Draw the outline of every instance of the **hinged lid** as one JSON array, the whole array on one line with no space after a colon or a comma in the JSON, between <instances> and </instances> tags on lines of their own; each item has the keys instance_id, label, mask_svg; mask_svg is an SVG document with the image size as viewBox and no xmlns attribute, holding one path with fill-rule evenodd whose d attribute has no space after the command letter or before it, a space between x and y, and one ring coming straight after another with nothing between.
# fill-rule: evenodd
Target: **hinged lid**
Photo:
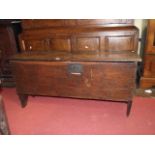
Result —
<instances>
[{"instance_id":1,"label":"hinged lid","mask_svg":"<svg viewBox=\"0 0 155 155\"><path fill-rule=\"evenodd\" d=\"M141 61L141 60L140 56L134 53L129 53L123 52L125 53L115 52L102 52L98 54L88 54L82 53L70 54L72 53L67 54L64 52L55 51L51 52L22 52L24 53L14 55L11 59L11 60L22 61L79 61L77 62L84 61L94 61L98 62L107 61L119 61L124 62L137 61Z\"/></svg>"}]
</instances>

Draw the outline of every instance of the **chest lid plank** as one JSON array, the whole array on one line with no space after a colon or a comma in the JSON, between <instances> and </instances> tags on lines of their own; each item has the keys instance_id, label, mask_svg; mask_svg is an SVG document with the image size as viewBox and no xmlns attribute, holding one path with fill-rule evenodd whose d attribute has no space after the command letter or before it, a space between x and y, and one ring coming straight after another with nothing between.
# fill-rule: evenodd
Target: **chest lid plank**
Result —
<instances>
[{"instance_id":1,"label":"chest lid plank","mask_svg":"<svg viewBox=\"0 0 155 155\"><path fill-rule=\"evenodd\" d=\"M37 52L33 53L29 52L25 52L18 54L14 55L11 59L11 60L20 61L83 61L90 62L88 61L100 62L104 61L111 62L109 61L131 62L135 61L137 62L141 61L141 57L134 53L126 53L114 52L116 53L110 52L104 52L97 54L91 54L79 53L73 54L69 53L67 54L63 52L51 51L53 52Z\"/></svg>"}]
</instances>

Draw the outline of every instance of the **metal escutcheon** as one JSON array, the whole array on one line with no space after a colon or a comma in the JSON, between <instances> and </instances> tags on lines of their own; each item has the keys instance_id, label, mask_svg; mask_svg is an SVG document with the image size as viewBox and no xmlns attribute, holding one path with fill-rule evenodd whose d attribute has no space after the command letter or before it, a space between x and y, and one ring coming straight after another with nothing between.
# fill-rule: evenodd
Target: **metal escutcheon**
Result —
<instances>
[{"instance_id":1,"label":"metal escutcheon","mask_svg":"<svg viewBox=\"0 0 155 155\"><path fill-rule=\"evenodd\" d=\"M69 64L68 67L68 73L70 74L79 76L82 75L83 71L83 65L79 64Z\"/></svg>"}]
</instances>

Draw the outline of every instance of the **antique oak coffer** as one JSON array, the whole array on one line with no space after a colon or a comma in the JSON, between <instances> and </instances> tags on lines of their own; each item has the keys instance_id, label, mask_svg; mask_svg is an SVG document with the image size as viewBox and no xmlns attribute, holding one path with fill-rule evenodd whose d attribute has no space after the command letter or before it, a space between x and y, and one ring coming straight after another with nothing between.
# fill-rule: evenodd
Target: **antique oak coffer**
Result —
<instances>
[{"instance_id":1,"label":"antique oak coffer","mask_svg":"<svg viewBox=\"0 0 155 155\"><path fill-rule=\"evenodd\" d=\"M11 62L16 85L17 92L21 101L21 105L25 107L27 103L28 95L36 95L53 96L70 97L90 99L94 99L118 101L122 101L127 103L127 114L128 116L131 108L133 94L136 87L136 80L137 62L141 60L137 54L138 32L137 28L131 25L115 26L93 25L89 25L93 20L88 20L88 26L78 25L79 21L77 20L56 20L44 21L50 23L47 28L43 22L43 21L38 20L23 20L23 26L25 29L20 37L22 52L14 56ZM65 23L72 23L69 26L63 25ZM53 27L52 22L56 24ZM42 24L40 28L38 24ZM99 21L104 23L104 20ZM37 27L34 26L38 23ZM82 21L86 23L86 20ZM74 26L74 21L76 22Z\"/></svg>"}]
</instances>

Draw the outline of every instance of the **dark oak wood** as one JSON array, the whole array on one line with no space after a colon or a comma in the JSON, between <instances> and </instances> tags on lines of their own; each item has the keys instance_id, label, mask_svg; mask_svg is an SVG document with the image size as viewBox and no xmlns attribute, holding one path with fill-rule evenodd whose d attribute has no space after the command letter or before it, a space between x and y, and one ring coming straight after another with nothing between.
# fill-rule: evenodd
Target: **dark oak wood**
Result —
<instances>
[{"instance_id":1,"label":"dark oak wood","mask_svg":"<svg viewBox=\"0 0 155 155\"><path fill-rule=\"evenodd\" d=\"M25 30L20 36L21 51L33 51L31 52L40 51L63 51L67 53L70 52L92 52L111 51L115 52L119 51L126 52L137 52L137 48L138 32L137 28L133 26L127 27L99 27L79 28L75 27L71 28L65 27L51 28L43 29Z\"/></svg>"},{"instance_id":2,"label":"dark oak wood","mask_svg":"<svg viewBox=\"0 0 155 155\"><path fill-rule=\"evenodd\" d=\"M116 52L109 52L93 53L89 54L85 53L78 53L74 54L70 53L67 54L63 52L58 51L46 52L42 52L34 51L36 52L27 51L26 52L20 53L13 56L11 58L12 61L15 60L21 61L19 60L26 61L55 61L59 62L64 61L74 61L99 62L107 61L108 62L112 61L113 62L136 62L141 61L141 59L136 53Z\"/></svg>"},{"instance_id":3,"label":"dark oak wood","mask_svg":"<svg viewBox=\"0 0 155 155\"><path fill-rule=\"evenodd\" d=\"M18 94L21 104L21 106L24 108L27 104L28 99L28 95L27 94L23 94L19 93ZM22 76L22 78L23 78L23 77Z\"/></svg>"},{"instance_id":4,"label":"dark oak wood","mask_svg":"<svg viewBox=\"0 0 155 155\"><path fill-rule=\"evenodd\" d=\"M23 19L22 25L24 29L28 29L45 28L54 27L77 26L84 26L88 27L93 26L105 26L122 25L133 25L134 21L135 20L129 19L66 19L62 20L58 19L47 19L43 20L35 19L25 19L24 21Z\"/></svg>"},{"instance_id":5,"label":"dark oak wood","mask_svg":"<svg viewBox=\"0 0 155 155\"><path fill-rule=\"evenodd\" d=\"M25 53L14 56L12 59L12 65L16 81L17 91L23 94L18 97L20 97L22 108L27 104L27 95L37 95L54 96L71 97L91 99L99 99L108 100L123 101L127 102L132 99L133 93L136 87L135 85L136 73L136 61L140 61L139 57L131 58L127 57L124 61L120 57L119 61L114 59L115 54L113 54L108 60L106 55L100 56L100 61L93 61L87 57L84 60L86 61L76 61L76 55L73 57L64 57L64 59L61 57L62 60L55 60L60 57L53 54L53 58L51 52L49 55L43 54L39 55L39 53L33 55ZM82 66L82 72L69 72L69 65L75 65L77 64ZM129 103L127 115L130 111L130 105Z\"/></svg>"},{"instance_id":6,"label":"dark oak wood","mask_svg":"<svg viewBox=\"0 0 155 155\"><path fill-rule=\"evenodd\" d=\"M0 96L0 134L6 135L10 134L10 131L7 119L5 110L2 98L2 96Z\"/></svg>"},{"instance_id":7,"label":"dark oak wood","mask_svg":"<svg viewBox=\"0 0 155 155\"><path fill-rule=\"evenodd\" d=\"M2 86L14 86L14 82L12 76L10 64L9 60L11 56L18 52L17 44L14 31L14 27L12 23L10 23L14 20L0 20L0 74L2 81L3 81Z\"/></svg>"},{"instance_id":8,"label":"dark oak wood","mask_svg":"<svg viewBox=\"0 0 155 155\"><path fill-rule=\"evenodd\" d=\"M142 88L148 88L155 87L155 20L151 19L152 20L148 20L147 33L146 40L146 44L144 56L144 63L143 76L141 77L140 86Z\"/></svg>"},{"instance_id":9,"label":"dark oak wood","mask_svg":"<svg viewBox=\"0 0 155 155\"><path fill-rule=\"evenodd\" d=\"M98 99L105 100L122 101L128 103L127 110L127 115L129 115L131 108L131 103L136 84L135 82L136 78L137 62L141 60L137 54L138 34L138 30L136 27L132 26L133 22L126 20L60 20L54 19L56 20L23 20L23 33L19 36L22 53L12 57L11 62L17 89L21 101L21 105L24 106L27 104L27 96L30 95L34 96L36 95L51 96L70 97L90 99ZM120 24L116 26L110 24Z\"/></svg>"},{"instance_id":10,"label":"dark oak wood","mask_svg":"<svg viewBox=\"0 0 155 155\"><path fill-rule=\"evenodd\" d=\"M128 101L132 96L132 92L131 90L135 89L135 69L136 64L131 62L122 63L114 62L82 62L51 62L41 61L43 62L37 61L14 61L12 64L16 76L16 80L17 88L18 92L22 92L23 94L36 95L34 94L42 95L72 97L84 98L105 99L123 101ZM82 66L82 71L78 72L74 71L70 73L68 69L69 65L75 65L77 64Z\"/></svg>"},{"instance_id":11,"label":"dark oak wood","mask_svg":"<svg viewBox=\"0 0 155 155\"><path fill-rule=\"evenodd\" d=\"M148 20L147 32L146 45L146 50L145 50L147 54L151 53L149 54L154 53L155 55L155 35L154 37L155 29L155 20L153 19L149 19L151 20Z\"/></svg>"},{"instance_id":12,"label":"dark oak wood","mask_svg":"<svg viewBox=\"0 0 155 155\"><path fill-rule=\"evenodd\" d=\"M126 115L129 116L131 109L132 105L132 101L128 101L127 104L127 111Z\"/></svg>"}]
</instances>

